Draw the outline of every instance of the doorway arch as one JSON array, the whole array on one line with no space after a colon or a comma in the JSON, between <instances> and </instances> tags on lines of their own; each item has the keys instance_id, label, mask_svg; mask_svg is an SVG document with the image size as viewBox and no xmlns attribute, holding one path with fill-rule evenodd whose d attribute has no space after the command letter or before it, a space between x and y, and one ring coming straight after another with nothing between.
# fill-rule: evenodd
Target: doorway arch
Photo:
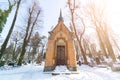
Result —
<instances>
[{"instance_id":1,"label":"doorway arch","mask_svg":"<svg viewBox=\"0 0 120 80\"><path fill-rule=\"evenodd\" d=\"M66 43L63 39L59 39L58 41L57 39L56 46L56 65L59 65L57 66L62 65L66 65Z\"/></svg>"}]
</instances>

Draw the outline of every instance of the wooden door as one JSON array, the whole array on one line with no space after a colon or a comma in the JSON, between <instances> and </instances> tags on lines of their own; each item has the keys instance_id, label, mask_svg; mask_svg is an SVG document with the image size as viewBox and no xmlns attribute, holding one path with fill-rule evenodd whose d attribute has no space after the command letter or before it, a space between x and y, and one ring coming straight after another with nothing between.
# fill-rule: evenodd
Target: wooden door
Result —
<instances>
[{"instance_id":1,"label":"wooden door","mask_svg":"<svg viewBox=\"0 0 120 80\"><path fill-rule=\"evenodd\" d=\"M57 46L57 62L56 60L57 63L55 64L60 65L65 65L66 61L65 60L65 46Z\"/></svg>"}]
</instances>

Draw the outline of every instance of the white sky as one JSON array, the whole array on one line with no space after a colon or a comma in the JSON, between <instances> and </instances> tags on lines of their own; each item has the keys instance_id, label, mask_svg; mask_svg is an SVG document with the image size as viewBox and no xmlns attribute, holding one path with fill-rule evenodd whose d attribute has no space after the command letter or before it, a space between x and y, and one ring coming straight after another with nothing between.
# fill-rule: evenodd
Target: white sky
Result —
<instances>
[{"instance_id":1,"label":"white sky","mask_svg":"<svg viewBox=\"0 0 120 80\"><path fill-rule=\"evenodd\" d=\"M120 28L120 0L107 0L108 2L108 6L107 10L109 11L107 11L109 19L109 22L114 30L118 33L120 34L120 30L119 32Z\"/></svg>"},{"instance_id":2,"label":"white sky","mask_svg":"<svg viewBox=\"0 0 120 80\"><path fill-rule=\"evenodd\" d=\"M42 6L43 14L43 18L44 26L43 24L44 28L43 33L44 35L48 35L48 31L52 30L51 29L51 27L55 27L58 21L59 13L60 13L60 9L62 9L63 16L65 24L67 24L67 20L66 18L67 14L65 10L66 10L65 7L66 9L66 4L67 0L39 0L40 2L41 8ZM113 29L118 33L120 33L119 29L120 31L120 0L107 0L107 11L109 19L109 22ZM4 30L5 34L8 30L6 30L7 29L9 28L6 28L5 31ZM6 0L0 0L0 2L4 2ZM2 5L4 4L2 3L0 3L0 8L1 6Z\"/></svg>"},{"instance_id":3,"label":"white sky","mask_svg":"<svg viewBox=\"0 0 120 80\"><path fill-rule=\"evenodd\" d=\"M67 20L66 17L67 14L65 10L66 10L65 7L66 9L66 4L67 0L40 0L40 3L42 4L40 4L43 10L44 16L44 27L45 29L44 34L47 34L48 31L50 31L50 29L53 25L54 28L57 23L59 15L60 9L61 7L62 11L65 24L67 24L66 21ZM106 11L107 9L108 20L113 29L116 33L120 34L120 30L119 32L120 28L120 0L106 0L107 2L106 7L107 7ZM101 1L102 3L102 0Z\"/></svg>"},{"instance_id":4,"label":"white sky","mask_svg":"<svg viewBox=\"0 0 120 80\"><path fill-rule=\"evenodd\" d=\"M61 9L63 14L62 14L64 18L65 15L64 10L66 6L66 1L68 0L40 0L40 3L42 4L40 4L43 10L43 15L44 27L45 31L43 32L46 36L48 33L48 31L50 31L52 27L55 27L58 21L59 16L60 12L60 8Z\"/></svg>"}]
</instances>

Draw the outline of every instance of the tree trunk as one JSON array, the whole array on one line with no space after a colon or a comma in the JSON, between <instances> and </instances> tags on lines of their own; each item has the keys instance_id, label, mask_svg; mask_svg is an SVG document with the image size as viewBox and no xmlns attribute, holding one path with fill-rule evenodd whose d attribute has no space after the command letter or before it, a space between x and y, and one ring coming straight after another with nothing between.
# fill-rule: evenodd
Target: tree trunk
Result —
<instances>
[{"instance_id":1,"label":"tree trunk","mask_svg":"<svg viewBox=\"0 0 120 80\"><path fill-rule=\"evenodd\" d=\"M110 42L110 39L109 39L107 31L106 31L104 35L105 35L105 41L108 52L114 63L115 61L116 63L116 58L114 52L114 51Z\"/></svg>"},{"instance_id":2,"label":"tree trunk","mask_svg":"<svg viewBox=\"0 0 120 80\"><path fill-rule=\"evenodd\" d=\"M25 37L23 42L22 49L18 62L18 65L21 66L22 64L22 60L24 59L24 55L26 51L26 49L25 49L28 42L27 39L30 27L31 19L31 14L30 17L29 16L27 27ZM29 13L32 14L32 13L33 12Z\"/></svg>"},{"instance_id":3,"label":"tree trunk","mask_svg":"<svg viewBox=\"0 0 120 80\"><path fill-rule=\"evenodd\" d=\"M12 61L15 61L16 53L15 52L17 45L17 41L15 41L15 45L13 50Z\"/></svg>"},{"instance_id":4,"label":"tree trunk","mask_svg":"<svg viewBox=\"0 0 120 80\"><path fill-rule=\"evenodd\" d=\"M8 42L13 30L17 17L20 4L21 0L19 0L17 4L17 7L14 18L13 17L13 21L9 31L7 36L4 42L1 47L0 54L0 60L2 58L2 54L3 55L6 48Z\"/></svg>"},{"instance_id":5,"label":"tree trunk","mask_svg":"<svg viewBox=\"0 0 120 80\"><path fill-rule=\"evenodd\" d=\"M72 21L72 25L73 25L74 33L75 33L75 36L79 44L80 49L84 60L84 64L88 64L88 62L84 51L81 42L82 42L82 37L84 33L84 30L83 33L81 33L81 35L80 35L80 40L77 34L77 31L76 30L75 22L74 22L74 11L75 11L75 7L76 5L75 5L75 0L73 1L73 8L71 8L71 4L70 1L68 2L69 8L70 9L70 13L71 13L71 21ZM81 20L81 21L83 21ZM84 25L84 24L83 24ZM85 27L85 26L84 27Z\"/></svg>"},{"instance_id":6,"label":"tree trunk","mask_svg":"<svg viewBox=\"0 0 120 80\"><path fill-rule=\"evenodd\" d=\"M25 49L28 43L30 38L33 31L33 29L37 20L40 13L40 11L38 12L36 18L33 22L32 27L30 29L31 24L32 16L34 9L34 5L32 8L32 12L31 10L30 15L28 21L26 32L24 40L22 47L22 51L19 59L18 64L20 67L22 65L22 61L23 61L26 50L27 49Z\"/></svg>"},{"instance_id":7,"label":"tree trunk","mask_svg":"<svg viewBox=\"0 0 120 80\"><path fill-rule=\"evenodd\" d=\"M106 58L108 58L108 55L105 48L105 45L102 40L102 36L101 38L102 35L100 35L101 30L98 29L98 27L96 27L96 30L99 42L100 46L101 49L103 54L105 54Z\"/></svg>"},{"instance_id":8,"label":"tree trunk","mask_svg":"<svg viewBox=\"0 0 120 80\"><path fill-rule=\"evenodd\" d=\"M18 62L18 65L21 66L22 64L22 60L24 59L24 55L26 51L26 49L25 49L28 42L27 39L30 27L31 21L31 17L33 10L30 12L30 14L27 25L25 37L23 42L22 49Z\"/></svg>"},{"instance_id":9,"label":"tree trunk","mask_svg":"<svg viewBox=\"0 0 120 80\"><path fill-rule=\"evenodd\" d=\"M26 48L27 43L25 39L24 38L24 42L22 47L22 51L20 55L20 57L18 61L18 65L21 66L22 65L22 61L23 61L26 50L25 48Z\"/></svg>"}]
</instances>

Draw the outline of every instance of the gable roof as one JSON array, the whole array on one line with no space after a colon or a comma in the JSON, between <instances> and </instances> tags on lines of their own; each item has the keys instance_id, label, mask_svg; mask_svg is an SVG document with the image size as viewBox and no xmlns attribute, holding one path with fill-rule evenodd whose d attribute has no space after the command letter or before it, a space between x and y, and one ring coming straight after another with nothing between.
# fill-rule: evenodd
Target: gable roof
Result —
<instances>
[{"instance_id":1,"label":"gable roof","mask_svg":"<svg viewBox=\"0 0 120 80\"><path fill-rule=\"evenodd\" d=\"M58 21L58 24L49 32L54 32L56 29L62 27L60 28L64 27L67 31L71 32L61 20L59 23Z\"/></svg>"}]
</instances>

